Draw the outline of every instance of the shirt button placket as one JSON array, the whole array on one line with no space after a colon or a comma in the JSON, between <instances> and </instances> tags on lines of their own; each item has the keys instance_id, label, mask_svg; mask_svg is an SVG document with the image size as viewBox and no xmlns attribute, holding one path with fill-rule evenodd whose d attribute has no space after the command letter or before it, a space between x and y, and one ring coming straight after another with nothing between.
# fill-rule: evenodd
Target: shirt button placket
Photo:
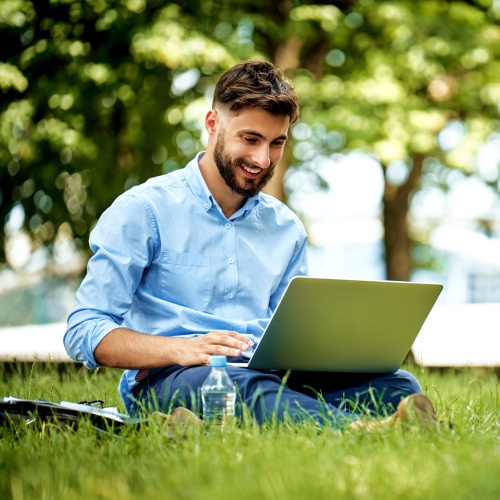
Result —
<instances>
[{"instance_id":1,"label":"shirt button placket","mask_svg":"<svg viewBox=\"0 0 500 500\"><path fill-rule=\"evenodd\" d=\"M224 250L227 257L226 260L227 285L225 299L226 297L226 304L228 317L232 317L233 313L234 303L233 298L234 298L238 283L238 272L236 264L235 266L236 258L236 237L234 224L226 221L225 227L227 231L225 239L225 246Z\"/></svg>"}]
</instances>

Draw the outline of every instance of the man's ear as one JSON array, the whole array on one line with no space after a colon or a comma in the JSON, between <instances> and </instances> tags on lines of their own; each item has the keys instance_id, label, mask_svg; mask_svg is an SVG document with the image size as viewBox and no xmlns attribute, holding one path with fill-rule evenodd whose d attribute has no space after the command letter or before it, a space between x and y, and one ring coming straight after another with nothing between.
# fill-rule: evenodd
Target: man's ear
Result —
<instances>
[{"instance_id":1,"label":"man's ear","mask_svg":"<svg viewBox=\"0 0 500 500\"><path fill-rule=\"evenodd\" d=\"M211 110L207 112L205 119L205 126L207 131L209 135L214 135L216 132L218 125L219 119L218 114L216 110Z\"/></svg>"}]
</instances>

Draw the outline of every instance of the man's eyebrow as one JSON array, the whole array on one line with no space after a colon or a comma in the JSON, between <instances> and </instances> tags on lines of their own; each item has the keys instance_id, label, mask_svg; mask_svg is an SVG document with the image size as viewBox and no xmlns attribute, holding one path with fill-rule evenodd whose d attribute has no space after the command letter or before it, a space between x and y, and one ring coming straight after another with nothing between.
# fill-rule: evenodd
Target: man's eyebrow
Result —
<instances>
[{"instance_id":1,"label":"man's eyebrow","mask_svg":"<svg viewBox=\"0 0 500 500\"><path fill-rule=\"evenodd\" d=\"M251 135L258 138L266 140L268 139L262 134L254 130L248 129L249 130L244 129L239 131L240 136L241 135ZM288 137L286 133L282 135L277 137L271 140L273 141L270 142L282 141L286 141Z\"/></svg>"}]
</instances>

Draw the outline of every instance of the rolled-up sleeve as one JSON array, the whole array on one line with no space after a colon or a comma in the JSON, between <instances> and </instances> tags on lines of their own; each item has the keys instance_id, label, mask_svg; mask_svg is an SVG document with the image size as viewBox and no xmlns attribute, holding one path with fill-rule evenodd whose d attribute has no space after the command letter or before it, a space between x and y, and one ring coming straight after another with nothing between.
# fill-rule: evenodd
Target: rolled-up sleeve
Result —
<instances>
[{"instance_id":1,"label":"rolled-up sleeve","mask_svg":"<svg viewBox=\"0 0 500 500\"><path fill-rule=\"evenodd\" d=\"M126 193L117 199L113 204L101 217L90 237L90 245L93 255L88 264L87 274L77 293L75 305L68 318L67 330L64 339L65 349L71 358L84 364L87 368L94 369L99 366L94 357L95 349L107 334L122 325L125 316L130 309L136 290L141 280L144 271L151 263L159 246L158 228L152 211L144 201L137 197Z\"/></svg>"}]
</instances>

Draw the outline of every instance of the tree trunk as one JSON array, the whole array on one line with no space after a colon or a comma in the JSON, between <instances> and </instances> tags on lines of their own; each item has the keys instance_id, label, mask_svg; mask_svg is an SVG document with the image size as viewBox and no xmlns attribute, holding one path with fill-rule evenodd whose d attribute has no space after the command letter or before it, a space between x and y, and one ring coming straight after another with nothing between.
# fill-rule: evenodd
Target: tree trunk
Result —
<instances>
[{"instance_id":1,"label":"tree trunk","mask_svg":"<svg viewBox=\"0 0 500 500\"><path fill-rule=\"evenodd\" d=\"M416 187L422 174L423 162L426 155L416 154L413 158L413 164L406 182L399 186L395 186L386 181L383 199L385 256L387 280L408 281L413 267L412 256L412 241L408 231L408 217L410 196Z\"/></svg>"},{"instance_id":2,"label":"tree trunk","mask_svg":"<svg viewBox=\"0 0 500 500\"><path fill-rule=\"evenodd\" d=\"M274 53L273 62L279 67L286 71L293 70L297 68L300 62L299 57L303 42L299 37L293 36L277 47ZM263 190L266 193L271 195L285 203L288 201L284 187L284 178L289 165L289 159L290 153L288 144L285 148L282 158L276 167L274 175L269 183Z\"/></svg>"},{"instance_id":3,"label":"tree trunk","mask_svg":"<svg viewBox=\"0 0 500 500\"><path fill-rule=\"evenodd\" d=\"M287 202L287 196L284 187L284 178L289 165L289 146L286 146L283 154L282 158L275 168L275 172L271 180L263 190L266 194L270 194L279 200L285 203Z\"/></svg>"},{"instance_id":4,"label":"tree trunk","mask_svg":"<svg viewBox=\"0 0 500 500\"><path fill-rule=\"evenodd\" d=\"M275 48L270 45L269 49L273 54L273 62L287 73L296 69L301 65L301 53L304 44L304 40L297 36L292 36ZM275 197L285 203L288 201L284 187L284 178L289 165L291 152L289 146L287 146L281 160L276 167L275 173L272 179L263 191ZM323 40L319 40L318 44L310 50L302 64L305 67L317 78L321 78L321 64L328 50L328 44ZM285 9L281 7L277 10L283 13Z\"/></svg>"}]
</instances>

